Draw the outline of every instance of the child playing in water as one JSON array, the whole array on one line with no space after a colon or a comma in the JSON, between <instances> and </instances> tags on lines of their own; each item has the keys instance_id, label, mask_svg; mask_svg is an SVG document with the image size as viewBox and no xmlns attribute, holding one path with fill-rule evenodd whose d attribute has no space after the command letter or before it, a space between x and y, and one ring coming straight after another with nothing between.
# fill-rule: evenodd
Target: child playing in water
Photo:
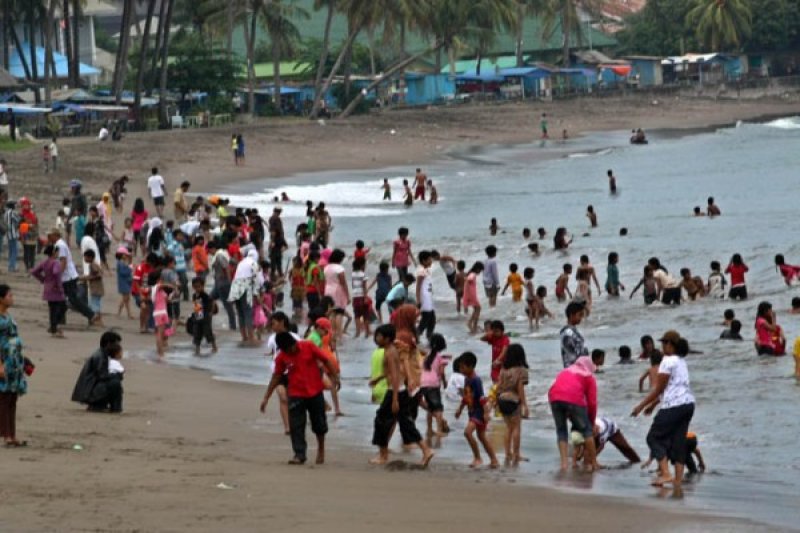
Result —
<instances>
[{"instance_id":1,"label":"child playing in water","mask_svg":"<svg viewBox=\"0 0 800 533\"><path fill-rule=\"evenodd\" d=\"M466 276L465 269L466 265L463 260L459 260L456 266L457 270L455 275L454 288L456 295L456 306L457 314L461 314L462 301L464 293L464 289L466 280Z\"/></svg>"},{"instance_id":2,"label":"child playing in water","mask_svg":"<svg viewBox=\"0 0 800 533\"><path fill-rule=\"evenodd\" d=\"M532 301L529 305L529 326L531 326L531 320L532 320L536 329L538 329L540 319L546 316L553 319L553 314L548 310L544 303L547 293L547 289L543 286L539 286L536 290L536 292Z\"/></svg>"},{"instance_id":3,"label":"child playing in water","mask_svg":"<svg viewBox=\"0 0 800 533\"><path fill-rule=\"evenodd\" d=\"M413 192L410 187L408 180L403 180L404 192L404 205L407 207L411 207L413 204L414 196Z\"/></svg>"},{"instance_id":4,"label":"child playing in water","mask_svg":"<svg viewBox=\"0 0 800 533\"><path fill-rule=\"evenodd\" d=\"M729 298L735 300L743 300L747 299L747 289L745 281L745 274L749 269L743 261L741 255L737 253L732 256L730 263L724 272L730 275L730 283L731 287L729 293Z\"/></svg>"},{"instance_id":5,"label":"child playing in water","mask_svg":"<svg viewBox=\"0 0 800 533\"><path fill-rule=\"evenodd\" d=\"M527 247L529 251L533 256L537 257L540 255L540 251L539 244L537 243L529 243Z\"/></svg>"},{"instance_id":6,"label":"child playing in water","mask_svg":"<svg viewBox=\"0 0 800 533\"><path fill-rule=\"evenodd\" d=\"M656 347L656 343L650 335L645 335L638 341L642 348L642 353L639 354L639 359L649 359L652 354L656 352L661 353Z\"/></svg>"},{"instance_id":7,"label":"child playing in water","mask_svg":"<svg viewBox=\"0 0 800 533\"><path fill-rule=\"evenodd\" d=\"M577 276L581 271L585 271L587 274L586 280L588 285L591 285L591 281L594 281L595 287L596 285L598 295L601 294L601 289L596 274L595 269L591 263L588 255L582 255L580 258L580 263L577 270L576 275L576 279L578 279Z\"/></svg>"},{"instance_id":8,"label":"child playing in water","mask_svg":"<svg viewBox=\"0 0 800 533\"><path fill-rule=\"evenodd\" d=\"M355 244L354 259L362 258L366 260L369 253L371 249L365 247L365 243L361 240L357 240Z\"/></svg>"},{"instance_id":9,"label":"child playing in water","mask_svg":"<svg viewBox=\"0 0 800 533\"><path fill-rule=\"evenodd\" d=\"M389 274L390 267L387 262L381 262L379 266L379 272L368 288L368 290L377 285L375 296L375 306L378 316L379 321L383 323L382 311L381 309L392 287L392 280L390 272Z\"/></svg>"},{"instance_id":10,"label":"child playing in water","mask_svg":"<svg viewBox=\"0 0 800 533\"><path fill-rule=\"evenodd\" d=\"M430 196L429 199L429 203L433 205L438 204L438 192L432 181L433 180L428 180L427 184L429 191Z\"/></svg>"},{"instance_id":11,"label":"child playing in water","mask_svg":"<svg viewBox=\"0 0 800 533\"><path fill-rule=\"evenodd\" d=\"M505 464L517 466L520 460L521 418L528 416L528 411L525 392L525 386L528 382L528 365L526 361L524 348L519 344L513 344L508 347L496 390L497 406L507 426L505 441Z\"/></svg>"},{"instance_id":12,"label":"child playing in water","mask_svg":"<svg viewBox=\"0 0 800 533\"><path fill-rule=\"evenodd\" d=\"M644 384L645 380L649 380L649 384L648 389L652 389L657 382L658 376L658 370L664 355L658 350L653 350L649 355L650 367L642 375L639 380L639 392L644 392Z\"/></svg>"},{"instance_id":13,"label":"child playing in water","mask_svg":"<svg viewBox=\"0 0 800 533\"><path fill-rule=\"evenodd\" d=\"M611 296L618 297L621 289L623 292L626 288L621 283L619 279L619 272L617 264L619 259L617 252L610 252L608 258L606 289L607 293Z\"/></svg>"},{"instance_id":14,"label":"child playing in water","mask_svg":"<svg viewBox=\"0 0 800 533\"><path fill-rule=\"evenodd\" d=\"M775 257L775 264L787 286L791 286L794 281L800 277L800 266L790 265L786 264L783 254L777 254Z\"/></svg>"},{"instance_id":15,"label":"child playing in water","mask_svg":"<svg viewBox=\"0 0 800 533\"><path fill-rule=\"evenodd\" d=\"M709 274L706 292L707 296L711 298L721 299L724 298L725 292L725 288L727 283L724 276L721 271L721 264L717 261L712 261L710 265L711 273Z\"/></svg>"},{"instance_id":16,"label":"child playing in water","mask_svg":"<svg viewBox=\"0 0 800 533\"><path fill-rule=\"evenodd\" d=\"M597 221L597 216L592 205L589 205L587 208L586 216L589 220L590 221L590 225L592 228L596 228L598 224Z\"/></svg>"},{"instance_id":17,"label":"child playing in water","mask_svg":"<svg viewBox=\"0 0 800 533\"><path fill-rule=\"evenodd\" d=\"M735 313L733 309L726 309L723 314L723 320L722 324L723 326L730 327L731 324L735 317Z\"/></svg>"},{"instance_id":18,"label":"child playing in water","mask_svg":"<svg viewBox=\"0 0 800 533\"><path fill-rule=\"evenodd\" d=\"M292 302L293 313L296 318L302 316L303 310L303 302L306 296L305 275L302 258L296 255L293 260L293 266L289 273L290 281L290 295Z\"/></svg>"},{"instance_id":19,"label":"child playing in water","mask_svg":"<svg viewBox=\"0 0 800 533\"><path fill-rule=\"evenodd\" d=\"M528 315L529 323L529 328L533 330L534 308L536 299L535 290L533 282L533 278L535 274L535 270L531 267L526 267L523 272L526 301L526 314Z\"/></svg>"},{"instance_id":20,"label":"child playing in water","mask_svg":"<svg viewBox=\"0 0 800 533\"><path fill-rule=\"evenodd\" d=\"M489 228L491 237L492 236L496 236L499 229L499 226L496 218L491 218L490 222L490 226Z\"/></svg>"},{"instance_id":21,"label":"child playing in water","mask_svg":"<svg viewBox=\"0 0 800 533\"><path fill-rule=\"evenodd\" d=\"M491 379L493 383L497 383L506 353L507 348L510 344L510 339L507 334L506 336L504 322L497 320L489 322L489 329L481 339L490 345L492 350L491 359Z\"/></svg>"},{"instance_id":22,"label":"child playing in water","mask_svg":"<svg viewBox=\"0 0 800 533\"><path fill-rule=\"evenodd\" d=\"M722 332L719 339L730 340L735 340L739 341L743 340L743 339L740 333L742 325L739 320L733 320L730 325L730 327Z\"/></svg>"},{"instance_id":23,"label":"child playing in water","mask_svg":"<svg viewBox=\"0 0 800 533\"><path fill-rule=\"evenodd\" d=\"M693 301L697 299L697 297L703 297L705 294L705 285L699 276L692 277L690 269L686 268L682 268L680 272L682 279L679 286L686 291L689 300Z\"/></svg>"},{"instance_id":24,"label":"child playing in water","mask_svg":"<svg viewBox=\"0 0 800 533\"><path fill-rule=\"evenodd\" d=\"M499 466L493 447L486 435L486 431L489 421L489 411L486 407L487 400L485 396L481 379L474 371L477 364L477 358L474 353L466 352L460 356L460 371L465 377L462 401L455 414L456 419L460 418L462 411L466 406L469 419L464 434L467 441L473 453L473 460L469 467L476 468L483 463L475 436L476 431L479 440L490 459L490 468L494 469Z\"/></svg>"},{"instance_id":25,"label":"child playing in water","mask_svg":"<svg viewBox=\"0 0 800 533\"><path fill-rule=\"evenodd\" d=\"M618 352L620 358L617 364L633 364L632 356L632 352L630 346L624 345L619 347Z\"/></svg>"},{"instance_id":26,"label":"child playing in water","mask_svg":"<svg viewBox=\"0 0 800 533\"><path fill-rule=\"evenodd\" d=\"M449 431L443 416L444 407L441 396L441 387L446 384L445 377L445 369L450 358L442 353L447 348L445 338L440 334L433 334L430 339L430 350L423 362L421 378L421 392L427 407L427 427L429 436L433 434L433 419L437 421L437 431L436 435L440 437Z\"/></svg>"},{"instance_id":27,"label":"child playing in water","mask_svg":"<svg viewBox=\"0 0 800 533\"><path fill-rule=\"evenodd\" d=\"M386 201L391 201L391 186L388 180L389 179L384 178L382 187L383 191L383 200Z\"/></svg>"},{"instance_id":28,"label":"child playing in water","mask_svg":"<svg viewBox=\"0 0 800 533\"><path fill-rule=\"evenodd\" d=\"M570 277L572 273L572 264L564 264L562 274L557 279L555 289L555 294L559 302L564 302L568 298L572 300L573 296L568 286Z\"/></svg>"},{"instance_id":29,"label":"child playing in water","mask_svg":"<svg viewBox=\"0 0 800 533\"><path fill-rule=\"evenodd\" d=\"M468 320L467 325L468 329L471 334L476 334L478 331L478 322L481 310L481 306L478 297L477 287L478 277L483 271L483 264L480 262L475 262L471 268L465 279L462 301L465 313L468 313L470 308L472 308L472 314Z\"/></svg>"},{"instance_id":30,"label":"child playing in water","mask_svg":"<svg viewBox=\"0 0 800 533\"><path fill-rule=\"evenodd\" d=\"M650 305L658 299L658 290L652 267L648 266L644 267L643 276L631 292L629 299L631 300L640 287L643 287L643 295L645 304Z\"/></svg>"},{"instance_id":31,"label":"child playing in water","mask_svg":"<svg viewBox=\"0 0 800 533\"><path fill-rule=\"evenodd\" d=\"M587 270L578 270L577 277L578 283L575 294L575 300L581 299L585 304L584 317L588 317L591 313L592 301L592 295L589 283L589 274Z\"/></svg>"},{"instance_id":32,"label":"child playing in water","mask_svg":"<svg viewBox=\"0 0 800 533\"><path fill-rule=\"evenodd\" d=\"M522 298L524 282L522 276L519 275L518 270L518 265L515 263L511 263L509 267L509 274L505 285L500 295L505 295L507 290L511 285L512 293L512 302L520 302Z\"/></svg>"},{"instance_id":33,"label":"child playing in water","mask_svg":"<svg viewBox=\"0 0 800 533\"><path fill-rule=\"evenodd\" d=\"M791 301L791 308L789 311L790 314L795 315L800 314L800 297L793 297Z\"/></svg>"},{"instance_id":34,"label":"child playing in water","mask_svg":"<svg viewBox=\"0 0 800 533\"><path fill-rule=\"evenodd\" d=\"M800 380L800 335L795 340L793 350L793 356L795 364L795 371L794 375L796 379Z\"/></svg>"}]
</instances>

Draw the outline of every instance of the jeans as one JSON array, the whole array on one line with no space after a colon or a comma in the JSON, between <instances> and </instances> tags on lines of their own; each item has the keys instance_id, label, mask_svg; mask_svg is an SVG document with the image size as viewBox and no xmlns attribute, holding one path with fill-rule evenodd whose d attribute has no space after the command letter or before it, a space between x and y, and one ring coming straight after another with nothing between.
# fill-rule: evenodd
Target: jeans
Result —
<instances>
[{"instance_id":1,"label":"jeans","mask_svg":"<svg viewBox=\"0 0 800 533\"><path fill-rule=\"evenodd\" d=\"M289 397L288 401L289 413L289 421L291 440L293 450L295 457L301 460L306 460L307 445L305 436L307 415L310 419L312 431L315 435L324 435L328 432L327 421L325 411L325 401L322 393L310 398Z\"/></svg>"},{"instance_id":2,"label":"jeans","mask_svg":"<svg viewBox=\"0 0 800 533\"><path fill-rule=\"evenodd\" d=\"M64 293L72 309L78 312L91 321L94 318L95 314L88 305L86 301L80 298L78 291L78 281L77 278L73 280L67 281L63 283Z\"/></svg>"},{"instance_id":3,"label":"jeans","mask_svg":"<svg viewBox=\"0 0 800 533\"><path fill-rule=\"evenodd\" d=\"M550 403L552 415L556 426L557 438L559 442L568 442L567 419L572 423L572 430L581 433L584 437L589 438L593 436L593 428L590 423L586 407L561 401L554 401Z\"/></svg>"},{"instance_id":4,"label":"jeans","mask_svg":"<svg viewBox=\"0 0 800 533\"><path fill-rule=\"evenodd\" d=\"M237 300L236 300L235 304L240 328L253 329L253 311L252 302L248 301L249 299L247 295L244 295Z\"/></svg>"},{"instance_id":5,"label":"jeans","mask_svg":"<svg viewBox=\"0 0 800 533\"><path fill-rule=\"evenodd\" d=\"M16 239L8 238L8 271L11 272L16 271L17 256L18 254L17 244L18 240Z\"/></svg>"},{"instance_id":6,"label":"jeans","mask_svg":"<svg viewBox=\"0 0 800 533\"><path fill-rule=\"evenodd\" d=\"M228 297L230 292L230 281L217 281L214 288L211 293L211 298L215 300L219 300L222 304L225 310L228 320L229 328L236 331L237 327L236 311L233 303L228 301Z\"/></svg>"},{"instance_id":7,"label":"jeans","mask_svg":"<svg viewBox=\"0 0 800 533\"><path fill-rule=\"evenodd\" d=\"M98 314L102 312L102 296L98 295L90 295L89 300L89 307L93 312Z\"/></svg>"},{"instance_id":8,"label":"jeans","mask_svg":"<svg viewBox=\"0 0 800 533\"><path fill-rule=\"evenodd\" d=\"M189 284L187 275L186 271L177 271L178 276L180 284L180 291L181 297L185 302L189 302Z\"/></svg>"},{"instance_id":9,"label":"jeans","mask_svg":"<svg viewBox=\"0 0 800 533\"><path fill-rule=\"evenodd\" d=\"M49 315L49 327L48 332L52 334L57 332L66 311L66 301L48 301Z\"/></svg>"}]
</instances>

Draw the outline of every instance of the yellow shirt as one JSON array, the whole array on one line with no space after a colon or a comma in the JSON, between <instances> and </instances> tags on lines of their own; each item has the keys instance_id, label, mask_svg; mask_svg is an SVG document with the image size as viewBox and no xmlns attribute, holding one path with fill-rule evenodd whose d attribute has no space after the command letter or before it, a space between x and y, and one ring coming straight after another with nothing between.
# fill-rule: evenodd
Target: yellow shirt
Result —
<instances>
[{"instance_id":1,"label":"yellow shirt","mask_svg":"<svg viewBox=\"0 0 800 533\"><path fill-rule=\"evenodd\" d=\"M524 285L524 281L522 277L519 273L510 273L507 278L507 283L511 288L513 293L517 293L517 292L521 293Z\"/></svg>"},{"instance_id":2,"label":"yellow shirt","mask_svg":"<svg viewBox=\"0 0 800 533\"><path fill-rule=\"evenodd\" d=\"M795 357L800 358L800 336L798 336L795 341L794 343L793 354Z\"/></svg>"}]
</instances>

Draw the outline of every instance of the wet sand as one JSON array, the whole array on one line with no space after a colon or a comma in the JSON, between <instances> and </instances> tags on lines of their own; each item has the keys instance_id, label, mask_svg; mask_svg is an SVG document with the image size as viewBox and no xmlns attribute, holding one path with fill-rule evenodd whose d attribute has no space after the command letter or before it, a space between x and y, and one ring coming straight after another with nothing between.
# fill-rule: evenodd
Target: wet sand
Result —
<instances>
[{"instance_id":1,"label":"wet sand","mask_svg":"<svg viewBox=\"0 0 800 533\"><path fill-rule=\"evenodd\" d=\"M96 346L100 330L86 331L83 320L70 313L66 340L51 339L45 334L46 316L39 285L22 274L6 274L2 263L0 279L13 285L17 304L12 310L36 369L28 395L19 404L19 435L31 442L27 449L4 450L3 525L13 531L67 530L238 531L262 530L293 531L456 530L475 531L528 525L549 531L588 526L597 531L634 531L646 521L648 530L709 531L756 530L746 522L701 516L677 503L657 509L615 499L517 485L511 473L469 472L444 461L435 461L429 472L406 471L390 472L369 467L364 451L344 448L332 439L326 466L289 467L285 463L290 454L289 441L282 435L275 402L265 418L257 412L263 388L213 381L208 374L137 360L127 360L125 412L122 416L89 414L68 400L82 361ZM30 195L47 227L71 178L83 178L88 192L98 194L123 172L134 178L130 196L140 195L150 166L159 165L171 191L185 178L199 190L214 190L215 186L263 176L283 176L302 171L420 164L472 144L527 142L537 135L538 113L548 111L553 131L568 127L571 132L625 128L646 123L650 127L687 127L730 122L773 113L794 114L800 111L798 102L760 101L740 104L693 101L653 106L646 102L588 100L540 106L513 105L388 113L343 123L269 122L241 128L248 142L248 166L236 169L229 160L229 130L166 132L128 136L119 144L80 140L61 141L61 169L55 177L41 173L38 148L8 156L12 196ZM136 333L138 323L109 317L105 322L121 331L126 350L153 350L154 338ZM106 278L105 310L117 309L114 277ZM262 358L261 350L249 350L254 358Z\"/></svg>"}]
</instances>

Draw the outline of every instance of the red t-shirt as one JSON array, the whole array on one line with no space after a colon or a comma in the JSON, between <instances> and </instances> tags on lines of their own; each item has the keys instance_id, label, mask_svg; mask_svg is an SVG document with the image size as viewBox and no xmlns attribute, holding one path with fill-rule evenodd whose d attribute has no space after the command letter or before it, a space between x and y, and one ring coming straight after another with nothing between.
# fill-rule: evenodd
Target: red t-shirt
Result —
<instances>
[{"instance_id":1,"label":"red t-shirt","mask_svg":"<svg viewBox=\"0 0 800 533\"><path fill-rule=\"evenodd\" d=\"M731 286L733 287L745 284L745 273L749 270L747 266L743 264L739 265L730 264L726 269L726 273L730 274Z\"/></svg>"},{"instance_id":2,"label":"red t-shirt","mask_svg":"<svg viewBox=\"0 0 800 533\"><path fill-rule=\"evenodd\" d=\"M154 270L147 262L143 262L135 268L132 278L131 294L135 295L140 294L143 287L147 287L147 281L149 274Z\"/></svg>"},{"instance_id":3,"label":"red t-shirt","mask_svg":"<svg viewBox=\"0 0 800 533\"><path fill-rule=\"evenodd\" d=\"M323 392L324 387L318 362L330 361L329 357L313 343L308 341L297 341L297 351L293 354L287 354L281 351L275 359L275 375L288 374L288 396L298 398L312 398Z\"/></svg>"},{"instance_id":4,"label":"red t-shirt","mask_svg":"<svg viewBox=\"0 0 800 533\"><path fill-rule=\"evenodd\" d=\"M510 340L508 336L504 335L500 337L492 337L486 340L492 348L492 359L491 378L494 383L498 382L500 372L502 368L502 365L495 366L494 364L503 352L504 348L510 345Z\"/></svg>"}]
</instances>

